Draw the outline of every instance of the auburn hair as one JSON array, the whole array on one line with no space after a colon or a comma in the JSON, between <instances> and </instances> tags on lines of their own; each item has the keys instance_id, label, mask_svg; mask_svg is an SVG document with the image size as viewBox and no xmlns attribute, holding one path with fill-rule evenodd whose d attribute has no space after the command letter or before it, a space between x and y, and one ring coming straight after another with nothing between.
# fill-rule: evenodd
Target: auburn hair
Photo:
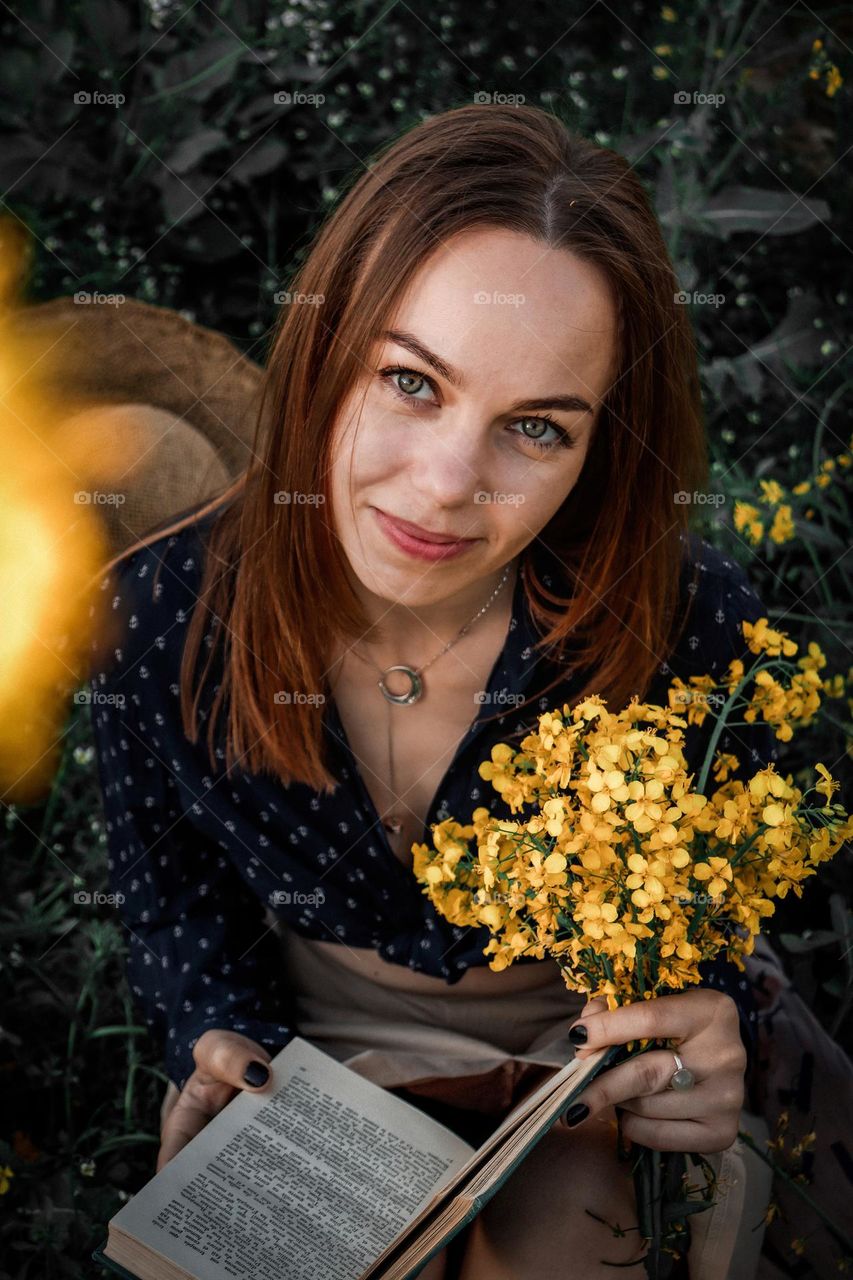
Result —
<instances>
[{"instance_id":1,"label":"auburn hair","mask_svg":"<svg viewBox=\"0 0 853 1280\"><path fill-rule=\"evenodd\" d=\"M470 227L512 229L553 248L564 248L599 267L613 291L618 321L617 374L604 399L578 482L538 538L567 570L569 598L550 592L537 573L529 544L520 563L524 590L545 652L567 653L588 677L577 694L599 693L613 710L646 693L655 671L670 653L687 618L679 588L691 506L674 495L703 488L707 480L706 446L694 338L661 231L644 188L625 158L576 134L558 116L534 106L463 105L426 119L380 150L325 220L288 288L321 299L319 305L283 306L270 340L250 462L232 484L210 501L138 540L107 564L107 570L149 543L218 511L209 533L199 597L189 625L180 674L183 731L195 743L199 733L199 699L206 674L221 642L222 678L209 716L208 745L213 759L216 720L227 700L226 771L236 764L331 793L337 785L325 756L322 701L275 701L277 690L329 692L325 674L330 638L362 635L369 625L346 575L342 549L333 533L328 478L332 432L340 405L368 367L369 354L411 280L437 246ZM195 695L191 686L209 617L217 627ZM275 501L280 491L325 495L324 511L309 503Z\"/></svg>"}]
</instances>

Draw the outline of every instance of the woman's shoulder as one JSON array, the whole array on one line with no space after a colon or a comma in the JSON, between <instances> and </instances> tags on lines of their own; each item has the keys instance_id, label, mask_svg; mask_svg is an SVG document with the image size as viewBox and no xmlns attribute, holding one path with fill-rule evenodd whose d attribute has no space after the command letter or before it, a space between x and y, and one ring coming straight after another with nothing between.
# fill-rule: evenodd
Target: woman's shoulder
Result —
<instances>
[{"instance_id":1,"label":"woman's shoulder","mask_svg":"<svg viewBox=\"0 0 853 1280\"><path fill-rule=\"evenodd\" d=\"M757 597L749 573L737 559L725 553L697 534L692 533L684 539L682 571L682 581L686 582L688 594L705 596L722 593L728 598L752 602ZM693 581L697 585L689 585Z\"/></svg>"},{"instance_id":2,"label":"woman's shoulder","mask_svg":"<svg viewBox=\"0 0 853 1280\"><path fill-rule=\"evenodd\" d=\"M681 577L681 607L684 623L669 662L673 668L684 665L714 674L747 648L741 628L742 621L753 621L764 614L766 610L748 571L738 560L715 547L699 535L691 533L685 540Z\"/></svg>"},{"instance_id":3,"label":"woman's shoulder","mask_svg":"<svg viewBox=\"0 0 853 1280\"><path fill-rule=\"evenodd\" d=\"M175 532L167 532L174 521L169 521L160 535L154 530L150 531L145 545L122 555L105 570L96 585L96 595L100 593L100 616L93 633L91 678L103 683L113 673L127 674L132 671L145 680L156 667L159 675L179 657L192 611L199 597L204 564L206 540L215 519L215 512L192 521ZM93 604L91 612L94 617L98 606Z\"/></svg>"}]
</instances>

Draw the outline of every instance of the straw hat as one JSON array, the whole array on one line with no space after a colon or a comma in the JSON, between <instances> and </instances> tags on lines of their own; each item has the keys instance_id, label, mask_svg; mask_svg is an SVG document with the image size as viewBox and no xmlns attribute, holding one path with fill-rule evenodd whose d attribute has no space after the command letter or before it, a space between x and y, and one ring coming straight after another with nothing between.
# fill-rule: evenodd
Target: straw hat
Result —
<instances>
[{"instance_id":1,"label":"straw hat","mask_svg":"<svg viewBox=\"0 0 853 1280\"><path fill-rule=\"evenodd\" d=\"M50 354L40 367L50 366L42 387L48 395L55 393L68 411L61 424L62 440L93 467L91 474L111 497L98 507L112 556L156 526L222 492L247 465L253 444L263 368L242 354L223 334L192 322L173 310L129 298L116 305L79 301L77 295L19 308L15 323L16 340L32 351L34 365L42 351Z\"/></svg>"}]
</instances>

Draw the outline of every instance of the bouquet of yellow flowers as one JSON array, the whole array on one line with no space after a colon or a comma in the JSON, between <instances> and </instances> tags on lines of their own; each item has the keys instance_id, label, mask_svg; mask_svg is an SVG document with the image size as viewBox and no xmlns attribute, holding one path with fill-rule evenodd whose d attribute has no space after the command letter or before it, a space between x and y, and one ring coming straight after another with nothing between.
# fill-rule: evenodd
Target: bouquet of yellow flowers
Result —
<instances>
[{"instance_id":1,"label":"bouquet of yellow flowers","mask_svg":"<svg viewBox=\"0 0 853 1280\"><path fill-rule=\"evenodd\" d=\"M432 826L433 847L415 844L413 871L436 908L453 924L489 927L489 968L502 971L518 956L555 957L568 989L607 999L608 1008L680 990L701 981L700 964L722 953L740 968L776 898L802 893L802 882L834 855L853 830L849 816L832 798L839 785L822 763L815 764L816 782L804 792L771 766L758 769L747 782L730 778L740 765L736 756L716 750L725 726L764 719L781 741L815 718L826 683L819 674L826 660L816 643L794 661L799 646L763 619L740 624L754 662L732 661L719 682L708 675L672 680L666 707L634 700L615 713L596 695L538 717L538 730L522 740L519 751L501 742L478 769L519 820L501 821L479 806L466 826L451 818ZM688 1235L682 1218L702 1205L662 1216L649 1191L667 1181L658 1152L649 1151L636 1179L641 1236L648 1242L647 1271L659 1276L662 1249L675 1256ZM684 751L686 726L715 720L698 778L690 773ZM716 789L705 794L712 768Z\"/></svg>"}]
</instances>

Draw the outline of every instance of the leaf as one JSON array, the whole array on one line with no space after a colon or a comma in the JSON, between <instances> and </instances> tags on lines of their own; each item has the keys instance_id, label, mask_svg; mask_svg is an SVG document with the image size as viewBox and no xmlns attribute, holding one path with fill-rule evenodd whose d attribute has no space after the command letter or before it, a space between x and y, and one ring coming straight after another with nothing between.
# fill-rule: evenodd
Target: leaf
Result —
<instances>
[{"instance_id":1,"label":"leaf","mask_svg":"<svg viewBox=\"0 0 853 1280\"><path fill-rule=\"evenodd\" d=\"M744 394L757 401L763 392L767 374L775 374L784 384L792 367L813 365L821 359L821 348L826 332L816 328L813 321L822 315L823 307L816 294L809 292L792 296L786 314L777 327L739 356L714 358L703 370L703 377L719 399L725 402L724 387L726 376L730 377Z\"/></svg>"},{"instance_id":2,"label":"leaf","mask_svg":"<svg viewBox=\"0 0 853 1280\"><path fill-rule=\"evenodd\" d=\"M831 894L829 899L830 915L834 926L842 942L842 956L845 962L849 977L853 979L853 913L847 905L842 895L836 892Z\"/></svg>"},{"instance_id":3,"label":"leaf","mask_svg":"<svg viewBox=\"0 0 853 1280\"><path fill-rule=\"evenodd\" d=\"M720 357L715 359L703 369L702 376L718 401L722 403L727 403L725 388L727 378L731 380L744 397L756 402L760 397L764 382L762 370L755 357L745 356L732 358Z\"/></svg>"},{"instance_id":4,"label":"leaf","mask_svg":"<svg viewBox=\"0 0 853 1280\"><path fill-rule=\"evenodd\" d=\"M807 930L801 935L789 933L780 933L779 938L780 943L792 954L805 954L836 942L840 939L836 932L828 930L819 930L811 931Z\"/></svg>"},{"instance_id":5,"label":"leaf","mask_svg":"<svg viewBox=\"0 0 853 1280\"><path fill-rule=\"evenodd\" d=\"M227 34L212 37L175 56L165 66L152 69L152 77L159 90L142 101L148 102L172 95L185 96L197 102L205 101L214 91L230 83L238 61L244 58L254 58L251 49L233 35Z\"/></svg>"},{"instance_id":6,"label":"leaf","mask_svg":"<svg viewBox=\"0 0 853 1280\"><path fill-rule=\"evenodd\" d=\"M148 1035L148 1029L144 1027L131 1025L126 1026L117 1025L113 1026L105 1026L97 1028L90 1032L88 1036L88 1040L94 1040L109 1036L118 1035Z\"/></svg>"},{"instance_id":7,"label":"leaf","mask_svg":"<svg viewBox=\"0 0 853 1280\"><path fill-rule=\"evenodd\" d=\"M254 177L270 172L279 166L288 154L289 149L286 143L280 139L268 138L249 150L228 172L227 179L242 182Z\"/></svg>"},{"instance_id":8,"label":"leaf","mask_svg":"<svg viewBox=\"0 0 853 1280\"><path fill-rule=\"evenodd\" d=\"M795 194L745 186L732 186L723 190L702 205L691 210L695 222L723 240L740 231L749 231L758 234L794 234L830 217L830 208L826 201L798 198Z\"/></svg>"},{"instance_id":9,"label":"leaf","mask_svg":"<svg viewBox=\"0 0 853 1280\"><path fill-rule=\"evenodd\" d=\"M183 140L164 160L165 164L177 173L183 173L196 166L201 159L227 142L227 137L221 130L214 128L202 128Z\"/></svg>"}]
</instances>

